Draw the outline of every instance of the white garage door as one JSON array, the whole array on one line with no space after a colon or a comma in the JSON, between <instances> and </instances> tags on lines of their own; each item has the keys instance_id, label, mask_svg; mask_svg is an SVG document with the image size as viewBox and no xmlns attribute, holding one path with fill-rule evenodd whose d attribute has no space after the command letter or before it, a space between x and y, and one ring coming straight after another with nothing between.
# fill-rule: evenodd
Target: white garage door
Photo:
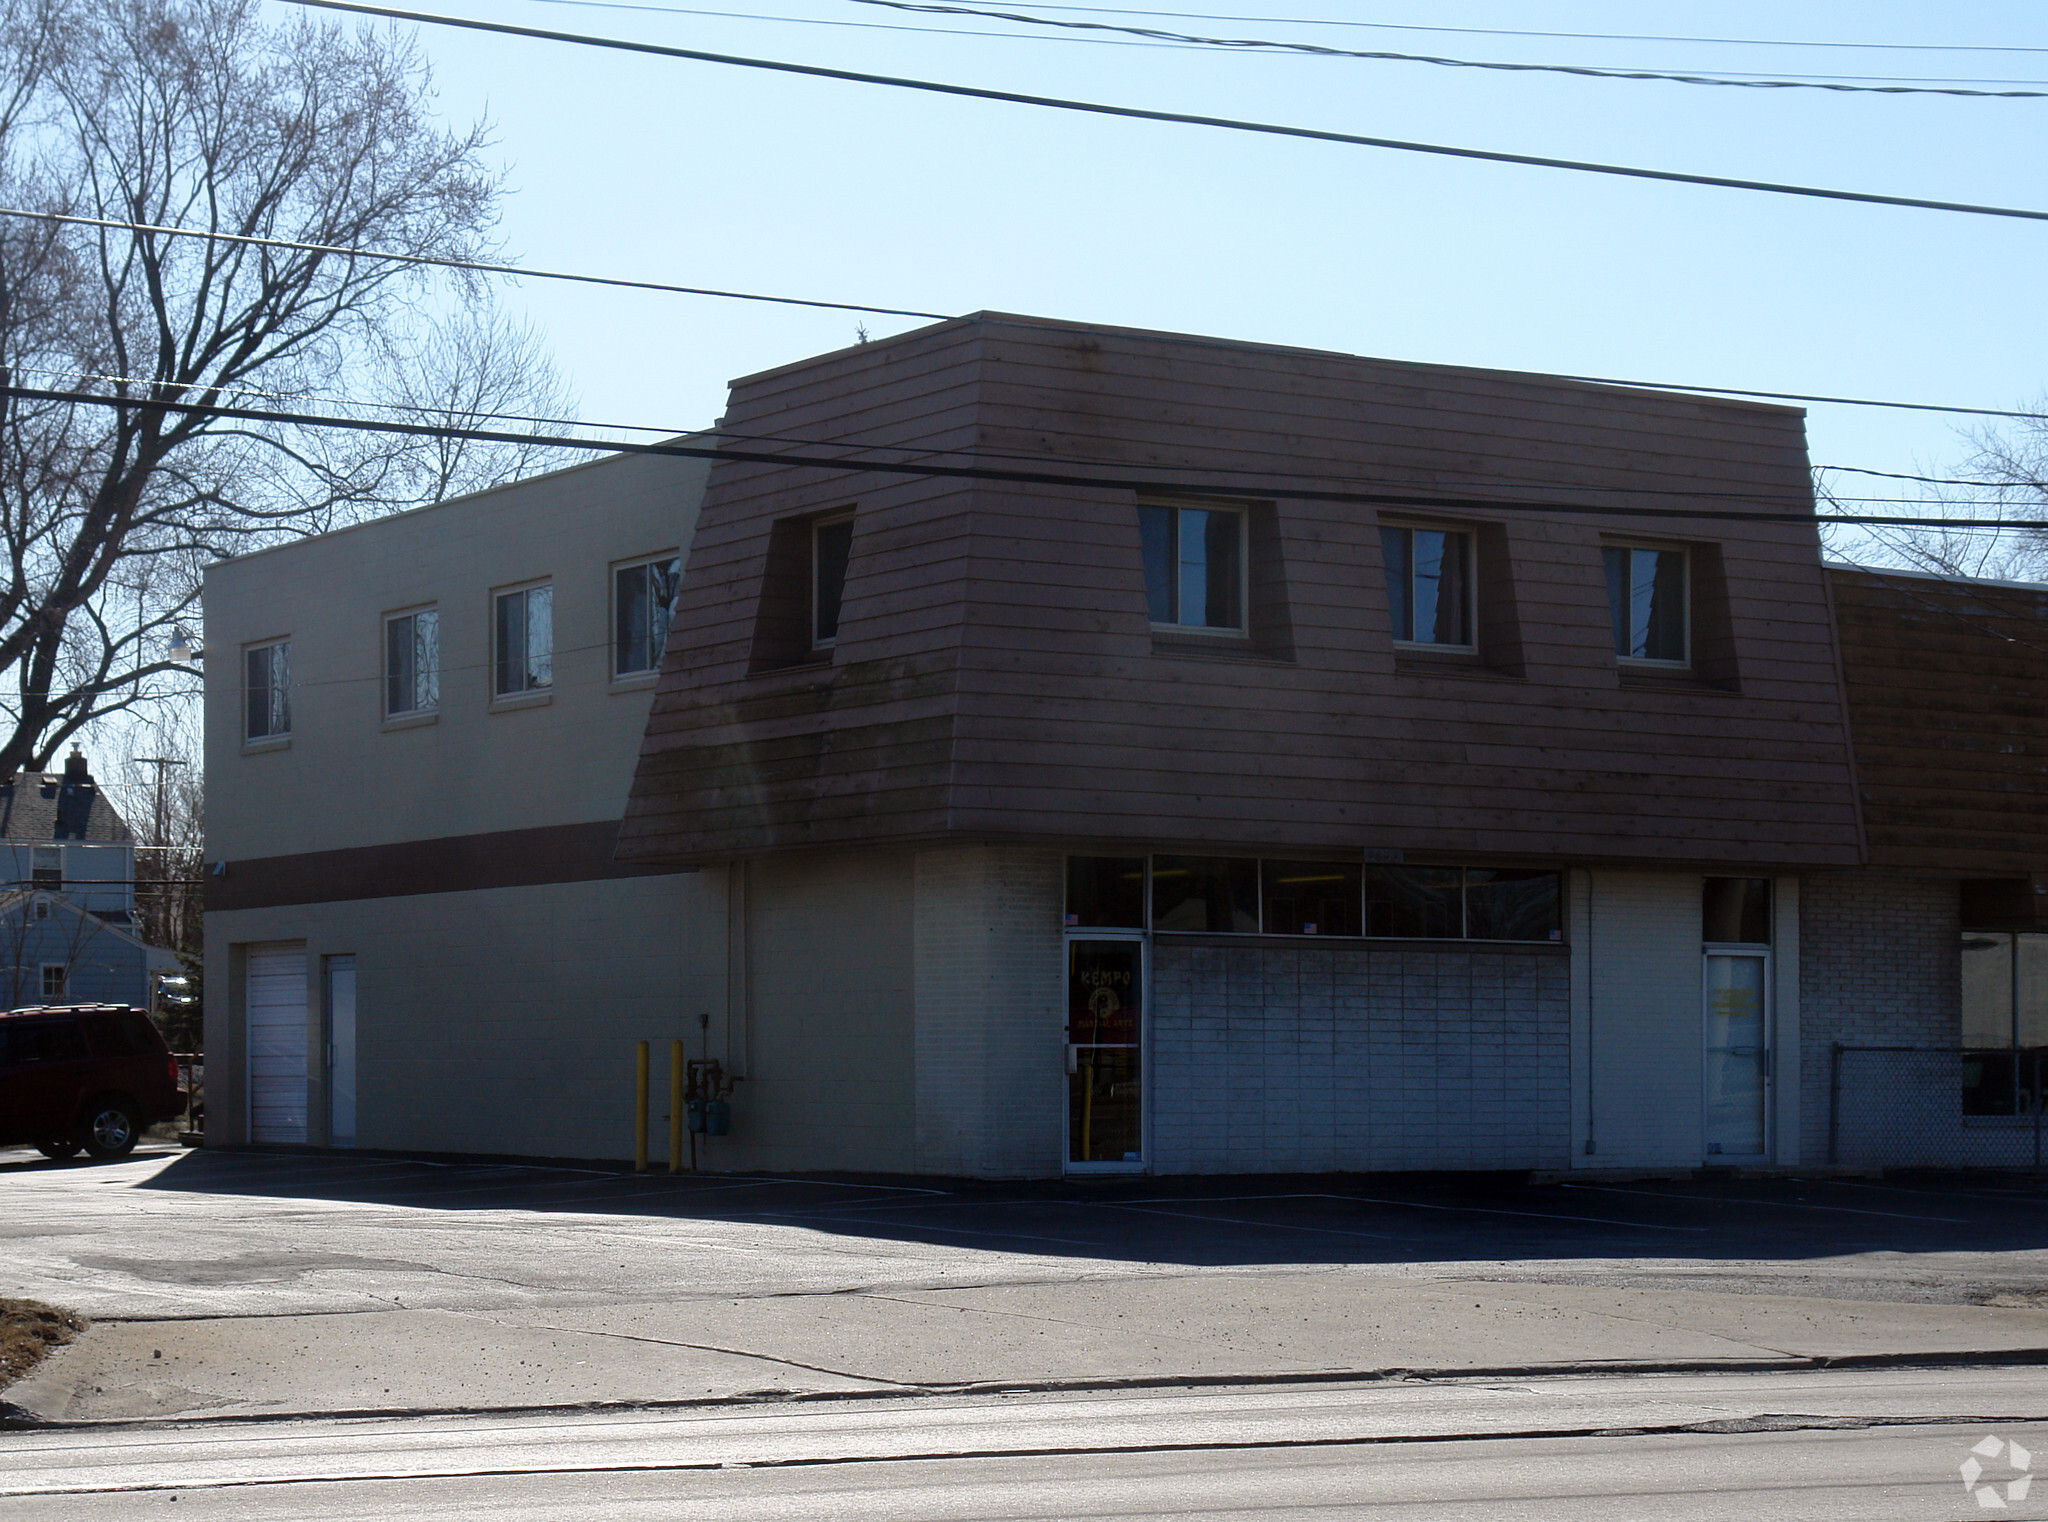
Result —
<instances>
[{"instance_id":1,"label":"white garage door","mask_svg":"<svg viewBox=\"0 0 2048 1522\"><path fill-rule=\"evenodd\" d=\"M253 1142L305 1143L307 1136L307 964L304 943L249 948L246 964L246 1020L251 1136Z\"/></svg>"}]
</instances>

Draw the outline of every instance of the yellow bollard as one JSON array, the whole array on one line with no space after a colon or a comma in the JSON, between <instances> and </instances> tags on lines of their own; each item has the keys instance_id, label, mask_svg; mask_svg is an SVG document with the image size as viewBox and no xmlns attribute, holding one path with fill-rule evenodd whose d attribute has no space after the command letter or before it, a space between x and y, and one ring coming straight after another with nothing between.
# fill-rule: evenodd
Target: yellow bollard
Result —
<instances>
[{"instance_id":1,"label":"yellow bollard","mask_svg":"<svg viewBox=\"0 0 2048 1522\"><path fill-rule=\"evenodd\" d=\"M649 1042L641 1041L636 1044L635 1166L635 1172L645 1172L648 1167L649 1067Z\"/></svg>"},{"instance_id":2,"label":"yellow bollard","mask_svg":"<svg viewBox=\"0 0 2048 1522\"><path fill-rule=\"evenodd\" d=\"M684 1111L684 1075L685 1069L684 1046L680 1039L671 1042L671 1061L669 1091L668 1169L671 1175L680 1173L682 1169Z\"/></svg>"}]
</instances>

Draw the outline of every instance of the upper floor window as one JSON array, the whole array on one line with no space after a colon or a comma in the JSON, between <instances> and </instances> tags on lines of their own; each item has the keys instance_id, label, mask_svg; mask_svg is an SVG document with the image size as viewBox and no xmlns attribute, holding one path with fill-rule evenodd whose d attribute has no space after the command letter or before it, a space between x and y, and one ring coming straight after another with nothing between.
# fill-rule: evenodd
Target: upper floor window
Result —
<instances>
[{"instance_id":1,"label":"upper floor window","mask_svg":"<svg viewBox=\"0 0 2048 1522\"><path fill-rule=\"evenodd\" d=\"M68 981L68 969L65 964L41 964L41 1001L46 1004L60 1003L64 1000Z\"/></svg>"},{"instance_id":2,"label":"upper floor window","mask_svg":"<svg viewBox=\"0 0 2048 1522\"><path fill-rule=\"evenodd\" d=\"M811 534L811 645L814 650L828 650L835 645L839 626L853 530L853 516L846 515L815 522Z\"/></svg>"},{"instance_id":3,"label":"upper floor window","mask_svg":"<svg viewBox=\"0 0 2048 1522\"><path fill-rule=\"evenodd\" d=\"M1462 532L1404 527L1382 527L1381 534L1393 635L1396 643L1473 649L1473 556L1471 535Z\"/></svg>"},{"instance_id":4,"label":"upper floor window","mask_svg":"<svg viewBox=\"0 0 2048 1522\"><path fill-rule=\"evenodd\" d=\"M37 845L31 848L31 880L34 887L62 888L64 879L62 847ZM47 908L44 901L37 900L38 918L47 918Z\"/></svg>"},{"instance_id":5,"label":"upper floor window","mask_svg":"<svg viewBox=\"0 0 2048 1522\"><path fill-rule=\"evenodd\" d=\"M1683 549L1628 545L1608 545L1603 548L1614 647L1617 657L1624 662L1684 667L1689 661L1688 576L1687 554Z\"/></svg>"},{"instance_id":6,"label":"upper floor window","mask_svg":"<svg viewBox=\"0 0 2048 1522\"><path fill-rule=\"evenodd\" d=\"M680 581L681 559L673 553L615 568L613 580L613 676L620 677L657 671L661 662Z\"/></svg>"},{"instance_id":7,"label":"upper floor window","mask_svg":"<svg viewBox=\"0 0 2048 1522\"><path fill-rule=\"evenodd\" d=\"M387 718L434 711L438 706L438 613L436 608L426 608L390 616L385 619L385 710Z\"/></svg>"},{"instance_id":8,"label":"upper floor window","mask_svg":"<svg viewBox=\"0 0 2048 1522\"><path fill-rule=\"evenodd\" d=\"M552 684L552 583L542 583L496 594L494 598L494 696L504 697L549 690Z\"/></svg>"},{"instance_id":9,"label":"upper floor window","mask_svg":"<svg viewBox=\"0 0 2048 1522\"><path fill-rule=\"evenodd\" d=\"M275 641L245 649L245 739L256 740L289 735L291 726L289 689L290 683L290 646L288 641Z\"/></svg>"},{"instance_id":10,"label":"upper floor window","mask_svg":"<svg viewBox=\"0 0 2048 1522\"><path fill-rule=\"evenodd\" d=\"M1246 514L1242 508L1182 506L1141 503L1138 510L1150 619L1155 626L1239 634L1246 632Z\"/></svg>"}]
</instances>

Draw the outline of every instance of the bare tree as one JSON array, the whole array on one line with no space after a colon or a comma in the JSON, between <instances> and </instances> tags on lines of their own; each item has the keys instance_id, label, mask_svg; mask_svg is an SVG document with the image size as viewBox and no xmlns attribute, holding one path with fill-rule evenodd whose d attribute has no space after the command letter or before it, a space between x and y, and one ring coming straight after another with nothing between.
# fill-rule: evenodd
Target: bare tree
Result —
<instances>
[{"instance_id":1,"label":"bare tree","mask_svg":"<svg viewBox=\"0 0 2048 1522\"><path fill-rule=\"evenodd\" d=\"M411 421L470 421L480 413L566 410L534 335L497 320L482 286L348 249L466 260L488 255L501 186L485 163L486 129L446 130L431 117L431 75L414 46L394 32L294 20L267 27L254 0L0 0L0 205L45 215L0 224L0 606L0 775L43 766L65 741L95 719L191 692L193 673L167 658L174 629L194 623L202 564L266 541L496 483L533 468L527 453L394 435L251 423L222 409L330 410ZM319 246L322 251L227 241L237 236ZM205 238L169 236L149 227L203 230ZM47 214L98 219L102 225L55 222Z\"/></svg>"},{"instance_id":2,"label":"bare tree","mask_svg":"<svg viewBox=\"0 0 2048 1522\"><path fill-rule=\"evenodd\" d=\"M1955 576L2027 581L2048 579L2048 398L2042 399L2027 417L1964 432L1968 453L1951 478L1929 483L1926 488L1939 504L1951 505L1953 517L1986 516L2007 520L2038 520L2041 527L1994 530L1891 528L1867 530L1869 537L1897 560L1915 568Z\"/></svg>"}]
</instances>

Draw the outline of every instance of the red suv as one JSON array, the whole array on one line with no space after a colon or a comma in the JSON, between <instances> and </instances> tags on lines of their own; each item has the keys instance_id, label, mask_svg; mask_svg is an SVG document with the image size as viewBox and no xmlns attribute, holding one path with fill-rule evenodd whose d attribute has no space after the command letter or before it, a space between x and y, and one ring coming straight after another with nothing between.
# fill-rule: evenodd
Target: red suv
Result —
<instances>
[{"instance_id":1,"label":"red suv","mask_svg":"<svg viewBox=\"0 0 2048 1522\"><path fill-rule=\"evenodd\" d=\"M50 1159L67 1159L82 1148L96 1158L117 1158L130 1152L147 1126L177 1117L182 1110L178 1065L146 1011L123 1005L94 1004L32 1007L0 1013L0 1145L33 1144Z\"/></svg>"}]
</instances>

